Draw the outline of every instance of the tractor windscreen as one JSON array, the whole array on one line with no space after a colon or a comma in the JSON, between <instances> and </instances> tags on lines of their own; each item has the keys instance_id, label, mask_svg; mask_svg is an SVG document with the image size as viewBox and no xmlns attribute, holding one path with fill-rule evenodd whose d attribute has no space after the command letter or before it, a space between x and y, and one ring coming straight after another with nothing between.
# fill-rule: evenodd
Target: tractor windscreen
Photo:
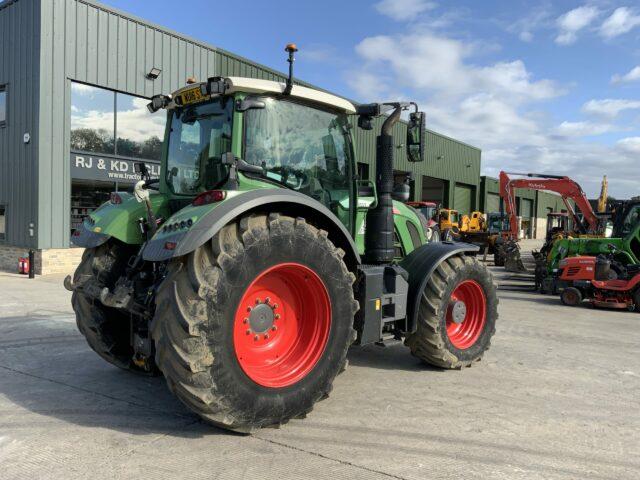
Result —
<instances>
[{"instance_id":1,"label":"tractor windscreen","mask_svg":"<svg viewBox=\"0 0 640 480\"><path fill-rule=\"evenodd\" d=\"M348 120L346 115L316 108L289 100L265 98L265 108L248 110L245 114L245 137L244 158L249 164L261 166L265 169L265 178L310 196L324 204L329 208L347 225L350 221L348 213L352 185L351 176L352 148L348 128Z\"/></svg>"},{"instance_id":2,"label":"tractor windscreen","mask_svg":"<svg viewBox=\"0 0 640 480\"><path fill-rule=\"evenodd\" d=\"M509 229L508 221L506 217L500 216L490 216L488 223L488 230L498 232Z\"/></svg>"},{"instance_id":3,"label":"tractor windscreen","mask_svg":"<svg viewBox=\"0 0 640 480\"><path fill-rule=\"evenodd\" d=\"M426 206L421 208L421 211L426 218L429 219L435 219L437 212L437 208L434 206Z\"/></svg>"},{"instance_id":4,"label":"tractor windscreen","mask_svg":"<svg viewBox=\"0 0 640 480\"><path fill-rule=\"evenodd\" d=\"M227 179L229 167L221 162L222 154L231 151L231 142L233 107L233 99L226 97L222 97L211 102L174 110L171 118L167 162L166 181L173 193L181 195L192 195L218 187Z\"/></svg>"}]
</instances>

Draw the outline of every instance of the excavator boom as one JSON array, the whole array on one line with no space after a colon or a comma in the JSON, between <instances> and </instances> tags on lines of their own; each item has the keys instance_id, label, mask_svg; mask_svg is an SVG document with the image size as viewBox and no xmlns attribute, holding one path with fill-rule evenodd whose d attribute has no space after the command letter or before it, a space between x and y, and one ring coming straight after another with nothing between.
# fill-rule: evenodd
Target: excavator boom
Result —
<instances>
[{"instance_id":1,"label":"excavator boom","mask_svg":"<svg viewBox=\"0 0 640 480\"><path fill-rule=\"evenodd\" d=\"M509 219L510 229L508 233L510 238L517 239L517 224L515 198L515 189L519 188L554 192L560 194L567 209L574 219L576 226L584 233L596 233L599 228L599 221L580 185L570 178L565 176L525 173L527 174L513 173L501 171L499 176L500 194L505 206L506 213ZM573 200L584 217L584 224L580 219L568 200ZM527 178L510 178L509 174Z\"/></svg>"}]
</instances>

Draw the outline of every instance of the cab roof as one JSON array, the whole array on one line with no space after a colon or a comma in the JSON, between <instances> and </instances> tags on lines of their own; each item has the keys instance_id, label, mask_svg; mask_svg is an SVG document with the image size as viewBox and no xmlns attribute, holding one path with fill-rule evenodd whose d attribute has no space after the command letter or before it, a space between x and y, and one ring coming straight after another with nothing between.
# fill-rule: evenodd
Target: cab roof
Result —
<instances>
[{"instance_id":1,"label":"cab roof","mask_svg":"<svg viewBox=\"0 0 640 480\"><path fill-rule=\"evenodd\" d=\"M230 94L236 92L243 92L255 94L261 94L270 93L283 94L287 85L283 82L241 77L223 77L227 87L225 94ZM351 102L340 97L318 90L297 85L294 85L289 96L315 102L336 108L346 113L351 114L356 113L356 108ZM193 88L195 84L189 84L173 93L174 98L178 95L186 90Z\"/></svg>"},{"instance_id":2,"label":"cab roof","mask_svg":"<svg viewBox=\"0 0 640 480\"><path fill-rule=\"evenodd\" d=\"M293 85L290 96L320 103L337 108L351 114L356 113L355 106L349 101L337 96L321 91L297 85ZM233 92L240 91L250 93L283 93L286 87L286 83L273 81L241 77L226 77L229 87L228 92Z\"/></svg>"}]
</instances>

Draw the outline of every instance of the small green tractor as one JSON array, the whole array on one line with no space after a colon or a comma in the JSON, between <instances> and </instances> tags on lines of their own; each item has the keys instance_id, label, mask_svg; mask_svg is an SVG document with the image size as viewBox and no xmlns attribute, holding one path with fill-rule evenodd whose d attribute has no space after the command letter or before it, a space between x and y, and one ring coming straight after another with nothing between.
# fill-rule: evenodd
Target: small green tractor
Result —
<instances>
[{"instance_id":1,"label":"small green tractor","mask_svg":"<svg viewBox=\"0 0 640 480\"><path fill-rule=\"evenodd\" d=\"M89 344L103 359L124 369L149 374L162 373L171 391L190 409L218 427L245 432L303 417L331 391L334 378L346 368L349 345L378 344L400 338L417 358L442 368L463 368L481 359L495 331L498 300L490 272L474 258L477 247L460 243L428 243L416 212L394 197L393 171L396 148L391 132L403 112L408 113L407 155L410 161L424 161L424 115L413 102L354 105L345 99L294 84L291 68L295 46L288 46L290 71L287 83L232 77L189 84L169 96L156 95L148 106L151 111L166 109L168 117L163 147L161 178L151 179L143 163L136 166L142 178L131 193L113 193L109 202L94 211L72 235L72 242L86 249L75 275L66 279L79 329ZM375 183L358 180L350 120L357 118L358 128L371 129L374 118L386 114L377 142Z\"/></svg>"},{"instance_id":2,"label":"small green tractor","mask_svg":"<svg viewBox=\"0 0 640 480\"><path fill-rule=\"evenodd\" d=\"M622 266L640 263L640 198L636 197L630 200L618 202L614 207L614 222L611 237L563 238L553 241L548 252L541 262L541 272L536 271L536 283L539 283L542 293L557 293L557 277L560 261L567 257L578 256L596 256L601 255L612 256L614 261L612 271L622 272ZM613 256L611 251L616 251Z\"/></svg>"}]
</instances>

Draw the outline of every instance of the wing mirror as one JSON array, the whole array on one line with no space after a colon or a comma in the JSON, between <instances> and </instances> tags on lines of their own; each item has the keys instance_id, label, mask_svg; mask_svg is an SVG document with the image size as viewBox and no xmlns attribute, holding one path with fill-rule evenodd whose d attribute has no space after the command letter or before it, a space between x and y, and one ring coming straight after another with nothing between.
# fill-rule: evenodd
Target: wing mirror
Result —
<instances>
[{"instance_id":1,"label":"wing mirror","mask_svg":"<svg viewBox=\"0 0 640 480\"><path fill-rule=\"evenodd\" d=\"M425 130L426 124L424 112L418 112L420 111L411 113L407 130L407 139L406 143L407 147L407 153L408 161L413 162L420 162L424 160L425 146Z\"/></svg>"},{"instance_id":2,"label":"wing mirror","mask_svg":"<svg viewBox=\"0 0 640 480\"><path fill-rule=\"evenodd\" d=\"M163 108L166 108L169 104L171 100L169 96L163 95L156 95L151 98L151 103L147 104L147 108L152 114Z\"/></svg>"}]
</instances>

